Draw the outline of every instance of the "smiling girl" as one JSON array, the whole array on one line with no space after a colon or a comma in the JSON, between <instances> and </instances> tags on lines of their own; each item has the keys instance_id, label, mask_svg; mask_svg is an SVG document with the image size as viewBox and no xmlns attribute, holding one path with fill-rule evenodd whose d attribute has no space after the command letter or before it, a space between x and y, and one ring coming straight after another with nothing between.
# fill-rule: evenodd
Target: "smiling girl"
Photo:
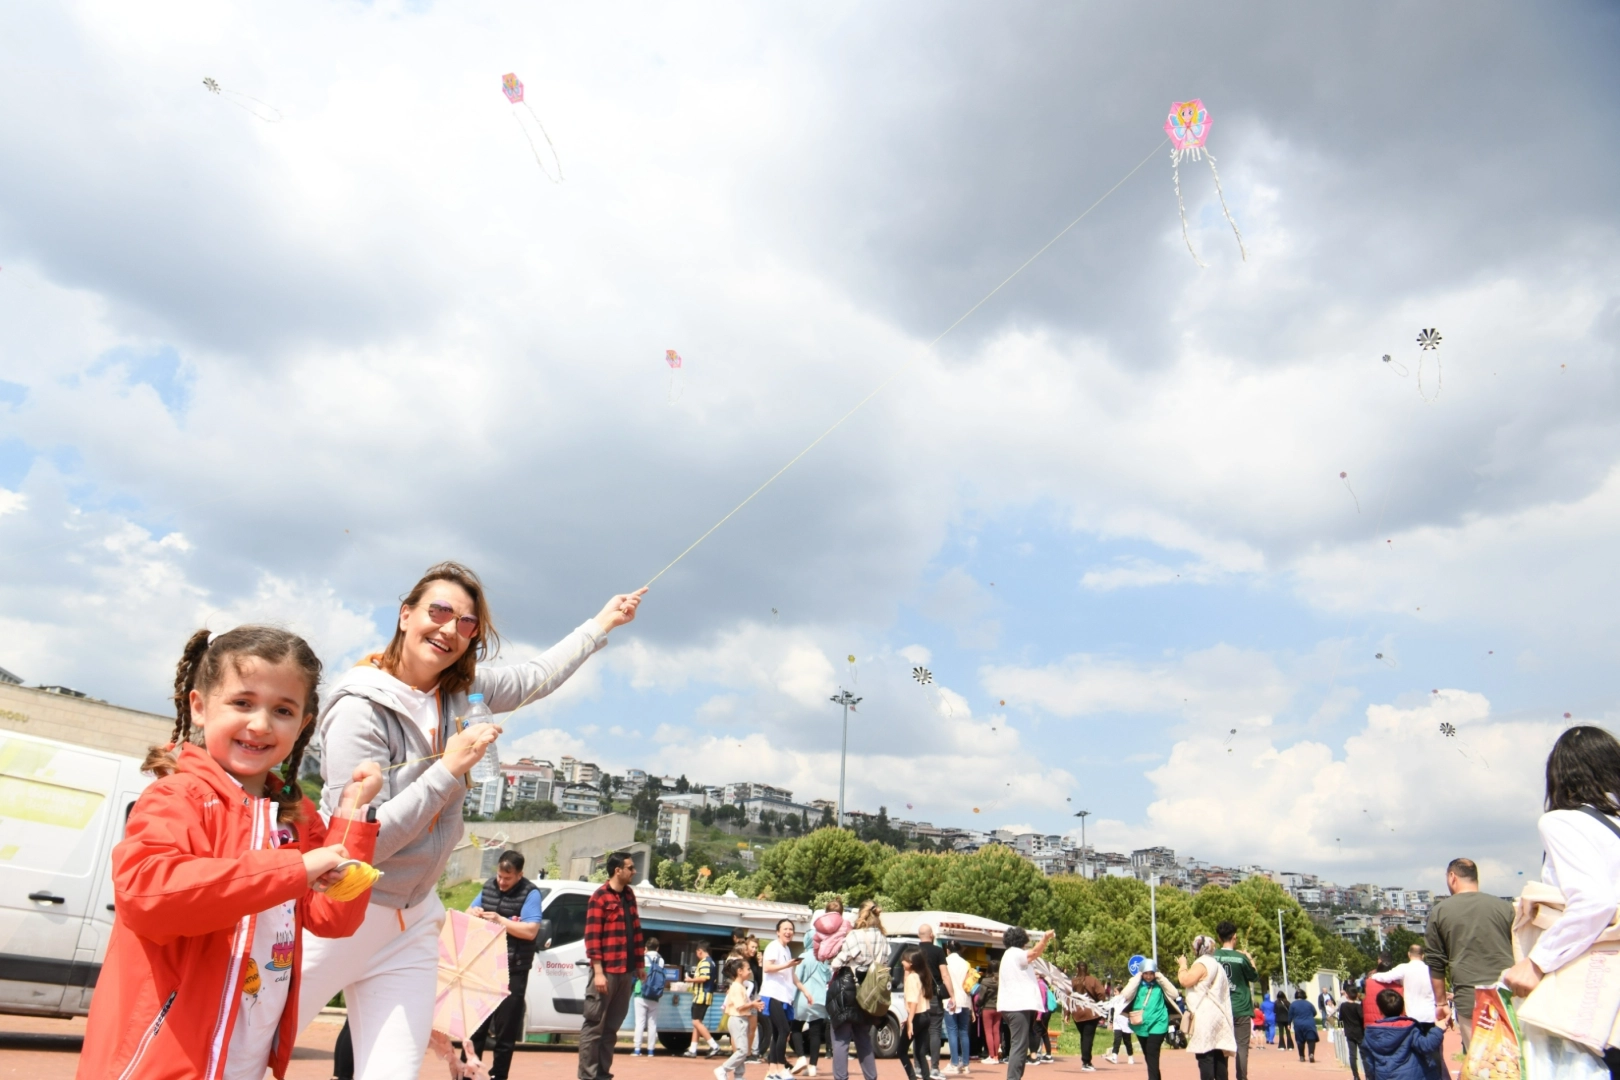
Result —
<instances>
[{"instance_id":1,"label":"smiling girl","mask_svg":"<svg viewBox=\"0 0 1620 1080\"><path fill-rule=\"evenodd\" d=\"M459 730L472 694L480 694L493 714L510 712L553 691L606 642L608 631L633 620L644 590L612 597L603 609L538 658L513 666L481 667L480 661L494 657L499 645L482 583L470 569L450 561L430 568L402 600L389 646L337 677L319 718L325 811L343 807L342 778L364 761L384 764L384 785L371 816L380 827L375 863L385 876L373 887L363 926L344 941L306 941L308 992L301 1007L300 1028L339 990L344 991L358 1080L389 1080L417 1074L429 1039L437 990L438 936L445 911L435 888L462 833L466 778L500 730L492 723Z\"/></svg>"},{"instance_id":2,"label":"smiling girl","mask_svg":"<svg viewBox=\"0 0 1620 1080\"><path fill-rule=\"evenodd\" d=\"M159 776L136 801L112 858L117 915L93 1000L77 1076L84 1079L261 1080L267 1067L283 1077L297 1031L301 928L325 937L351 934L364 918L365 899L339 904L314 891L339 879L338 865L350 856L370 860L377 826L346 820L342 846L326 846L327 828L295 779L315 720L321 664L303 639L280 629L245 625L212 640L204 629L190 639L174 679L177 720L171 746L153 749L143 767ZM345 804L363 808L382 786L379 768L356 767L346 790Z\"/></svg>"}]
</instances>

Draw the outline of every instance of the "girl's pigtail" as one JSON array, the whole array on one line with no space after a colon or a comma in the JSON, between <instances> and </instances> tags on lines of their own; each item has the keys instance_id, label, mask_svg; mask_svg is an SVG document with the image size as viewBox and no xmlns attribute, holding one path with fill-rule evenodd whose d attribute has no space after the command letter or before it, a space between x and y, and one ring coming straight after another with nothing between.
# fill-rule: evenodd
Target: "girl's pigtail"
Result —
<instances>
[{"instance_id":1,"label":"girl's pigtail","mask_svg":"<svg viewBox=\"0 0 1620 1080\"><path fill-rule=\"evenodd\" d=\"M283 824L297 824L302 820L304 795L298 780L303 755L314 732L315 724L312 719L301 731L289 755L282 765L281 772L283 783L275 798L279 804L278 821Z\"/></svg>"},{"instance_id":2,"label":"girl's pigtail","mask_svg":"<svg viewBox=\"0 0 1620 1080\"><path fill-rule=\"evenodd\" d=\"M190 693L196 684L199 671L210 644L210 632L205 628L194 633L188 641L176 669L173 700L176 708L176 723L171 736L171 745L151 747L141 769L160 777L176 771L179 747L191 737L191 718Z\"/></svg>"}]
</instances>

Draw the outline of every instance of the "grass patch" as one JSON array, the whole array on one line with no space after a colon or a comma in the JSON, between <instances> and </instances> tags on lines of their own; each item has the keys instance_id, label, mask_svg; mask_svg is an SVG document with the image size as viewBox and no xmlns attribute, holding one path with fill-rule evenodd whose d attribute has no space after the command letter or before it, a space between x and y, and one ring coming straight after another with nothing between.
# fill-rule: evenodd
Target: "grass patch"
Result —
<instances>
[{"instance_id":1,"label":"grass patch","mask_svg":"<svg viewBox=\"0 0 1620 1080\"><path fill-rule=\"evenodd\" d=\"M471 901L481 894L484 883L474 879L451 886L440 885L437 891L445 909L466 910Z\"/></svg>"}]
</instances>

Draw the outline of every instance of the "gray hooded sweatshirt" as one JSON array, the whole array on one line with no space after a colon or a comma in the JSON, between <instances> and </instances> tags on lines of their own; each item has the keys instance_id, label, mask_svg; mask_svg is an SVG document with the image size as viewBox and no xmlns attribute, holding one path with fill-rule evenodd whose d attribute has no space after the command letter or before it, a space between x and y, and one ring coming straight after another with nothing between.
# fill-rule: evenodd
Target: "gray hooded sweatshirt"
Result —
<instances>
[{"instance_id":1,"label":"gray hooded sweatshirt","mask_svg":"<svg viewBox=\"0 0 1620 1080\"><path fill-rule=\"evenodd\" d=\"M360 667L341 674L327 693L316 725L321 745L322 812L331 817L356 766L371 760L384 766L383 787L373 802L380 827L373 862L384 874L372 888L371 903L394 909L413 907L431 894L463 832L463 801L468 789L465 779L452 775L439 758L418 761L436 754L456 731L455 719L467 713L467 693L481 693L492 713L502 714L553 692L593 653L605 645L606 635L592 618L533 661L511 667L479 668L468 691L439 697L438 746L434 746L400 701Z\"/></svg>"}]
</instances>

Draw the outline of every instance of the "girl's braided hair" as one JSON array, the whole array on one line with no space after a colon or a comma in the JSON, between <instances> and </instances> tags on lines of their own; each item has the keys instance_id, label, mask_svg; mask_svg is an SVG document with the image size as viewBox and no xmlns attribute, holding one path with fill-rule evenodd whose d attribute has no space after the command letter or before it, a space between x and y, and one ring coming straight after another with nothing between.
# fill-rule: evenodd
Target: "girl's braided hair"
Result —
<instances>
[{"instance_id":1,"label":"girl's braided hair","mask_svg":"<svg viewBox=\"0 0 1620 1080\"><path fill-rule=\"evenodd\" d=\"M303 638L279 628L246 624L211 639L206 628L191 635L176 669L173 698L177 717L170 746L152 746L141 769L162 777L176 770L178 747L185 742L200 744L200 733L193 733L190 700L193 689L205 696L219 684L227 660L236 668L240 657L252 657L274 665L291 661L307 679L308 688L303 714L311 718L303 727L281 769L282 787L273 797L279 803L278 820L283 823L295 822L300 818L304 795L297 780L302 758L315 727L312 718L318 709L318 686L322 670L321 662Z\"/></svg>"}]
</instances>

